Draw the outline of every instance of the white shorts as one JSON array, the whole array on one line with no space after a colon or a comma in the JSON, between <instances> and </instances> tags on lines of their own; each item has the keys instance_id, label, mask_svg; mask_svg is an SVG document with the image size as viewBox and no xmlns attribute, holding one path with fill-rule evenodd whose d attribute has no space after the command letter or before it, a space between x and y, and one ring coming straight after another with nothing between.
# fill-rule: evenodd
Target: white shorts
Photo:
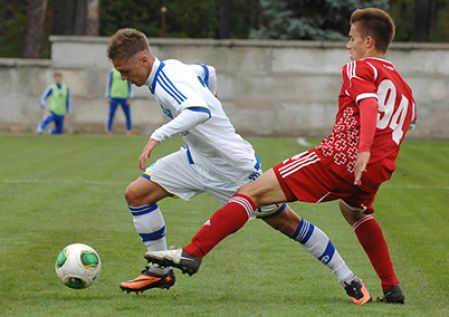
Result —
<instances>
[{"instance_id":1,"label":"white shorts","mask_svg":"<svg viewBox=\"0 0 449 317\"><path fill-rule=\"evenodd\" d=\"M256 179L262 173L259 161L254 167L254 171L250 171L245 175L243 172L240 179L236 179L235 182L231 182L227 179L221 178L219 175L213 176L209 173L203 172L202 168L193 162L190 156L188 147L182 147L179 151L168 155L159 159L147 168L141 176L156 183L172 194L188 201L196 195L205 192L210 194L223 204L227 203L233 195L235 195L240 187L245 184ZM255 214L259 217L266 217L282 211L285 207L282 205L275 205L265 206L257 210Z\"/></svg>"}]
</instances>

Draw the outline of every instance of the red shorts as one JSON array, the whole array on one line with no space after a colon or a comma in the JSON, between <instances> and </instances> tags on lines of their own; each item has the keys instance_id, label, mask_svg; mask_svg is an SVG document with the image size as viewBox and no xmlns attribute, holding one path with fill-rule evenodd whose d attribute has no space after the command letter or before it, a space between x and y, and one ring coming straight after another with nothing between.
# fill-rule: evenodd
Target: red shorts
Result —
<instances>
[{"instance_id":1,"label":"red shorts","mask_svg":"<svg viewBox=\"0 0 449 317\"><path fill-rule=\"evenodd\" d=\"M375 212L372 206L378 188L371 191L364 191L339 175L329 167L329 163L321 159L314 149L305 152L298 154L274 166L273 169L276 175L280 185L288 201L297 201L316 203L336 200L341 199L351 207L363 210L366 214Z\"/></svg>"}]
</instances>

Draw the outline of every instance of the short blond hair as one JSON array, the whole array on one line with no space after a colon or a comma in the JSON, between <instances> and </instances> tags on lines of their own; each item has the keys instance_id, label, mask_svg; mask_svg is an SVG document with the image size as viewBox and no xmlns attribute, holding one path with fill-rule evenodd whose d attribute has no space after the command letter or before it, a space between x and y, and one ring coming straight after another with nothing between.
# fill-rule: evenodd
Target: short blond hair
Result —
<instances>
[{"instance_id":1,"label":"short blond hair","mask_svg":"<svg viewBox=\"0 0 449 317\"><path fill-rule=\"evenodd\" d=\"M139 52L146 50L150 51L150 46L147 38L145 34L135 29L129 28L123 28L125 29L120 29L111 37L107 52L108 58L112 60L127 60L132 57Z\"/></svg>"},{"instance_id":2,"label":"short blond hair","mask_svg":"<svg viewBox=\"0 0 449 317\"><path fill-rule=\"evenodd\" d=\"M352 24L357 23L359 32L364 36L372 36L375 41L375 45L376 49L382 52L386 52L395 34L395 25L393 20L389 14L382 9L374 8L366 8L364 9L358 9L353 12L350 18L350 23Z\"/></svg>"}]
</instances>

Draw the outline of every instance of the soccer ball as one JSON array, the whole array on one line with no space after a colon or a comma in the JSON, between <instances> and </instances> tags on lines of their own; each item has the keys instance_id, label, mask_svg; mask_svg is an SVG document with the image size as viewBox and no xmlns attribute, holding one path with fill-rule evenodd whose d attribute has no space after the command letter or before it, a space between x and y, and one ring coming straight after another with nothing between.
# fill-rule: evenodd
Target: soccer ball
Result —
<instances>
[{"instance_id":1,"label":"soccer ball","mask_svg":"<svg viewBox=\"0 0 449 317\"><path fill-rule=\"evenodd\" d=\"M67 245L62 251L61 249L56 259L55 268L58 278L67 286L71 288L78 289L87 288L97 280L101 272L101 260L97 252L91 247L87 245L79 243Z\"/></svg>"}]
</instances>

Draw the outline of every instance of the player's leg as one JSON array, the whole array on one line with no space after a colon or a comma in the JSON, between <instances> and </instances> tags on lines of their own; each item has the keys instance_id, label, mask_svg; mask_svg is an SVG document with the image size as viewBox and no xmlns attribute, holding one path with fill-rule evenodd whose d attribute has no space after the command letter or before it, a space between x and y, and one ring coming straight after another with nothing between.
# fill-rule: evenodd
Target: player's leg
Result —
<instances>
[{"instance_id":1,"label":"player's leg","mask_svg":"<svg viewBox=\"0 0 449 317\"><path fill-rule=\"evenodd\" d=\"M357 207L353 207L341 199L339 206L342 214L348 223L352 226L359 241L369 258L377 274L381 280L382 288L385 296L379 301L394 303L404 303L405 298L399 285L399 281L395 274L388 247L381 228L379 224L371 214L364 213L363 209Z\"/></svg>"},{"instance_id":2,"label":"player's leg","mask_svg":"<svg viewBox=\"0 0 449 317\"><path fill-rule=\"evenodd\" d=\"M139 177L128 186L125 191L125 195L133 220L134 225L138 233L148 250L167 250L165 235L165 223L160 209L156 202L170 195L167 191L157 184L143 177ZM175 283L175 277L173 271L170 267L162 268L156 265L148 265L135 279L120 283L120 288L127 292L142 292L151 288L170 288Z\"/></svg>"},{"instance_id":3,"label":"player's leg","mask_svg":"<svg viewBox=\"0 0 449 317\"><path fill-rule=\"evenodd\" d=\"M108 118L106 124L106 133L111 134L112 132L112 128L115 114L117 109L118 103L118 102L117 98L111 98L111 102L109 106Z\"/></svg>"},{"instance_id":4,"label":"player's leg","mask_svg":"<svg viewBox=\"0 0 449 317\"><path fill-rule=\"evenodd\" d=\"M165 223L160 209L156 202L168 196L172 196L166 190L157 184L143 177L139 177L128 186L125 191L125 197L133 218L134 225L143 242L148 250L164 250L167 248L165 238Z\"/></svg>"},{"instance_id":5,"label":"player's leg","mask_svg":"<svg viewBox=\"0 0 449 317\"><path fill-rule=\"evenodd\" d=\"M51 134L55 135L62 134L64 129L64 116L56 115L54 115L54 119L55 125L54 129L51 132Z\"/></svg>"},{"instance_id":6,"label":"player's leg","mask_svg":"<svg viewBox=\"0 0 449 317\"><path fill-rule=\"evenodd\" d=\"M175 195L186 200L188 200L195 195L200 192L201 185L198 181L189 159L189 152L187 148L184 148L179 151L171 154L160 159L148 167L141 177L129 185L125 192L125 196L128 202L136 228L149 251L167 250L167 246L165 238L165 223L160 209L156 202L165 197ZM161 267L156 264L150 263L148 267L135 279L121 284L121 288L127 291L134 291L136 292L155 287L164 288L169 288L175 283L175 277L170 266Z\"/></svg>"},{"instance_id":7,"label":"player's leg","mask_svg":"<svg viewBox=\"0 0 449 317\"><path fill-rule=\"evenodd\" d=\"M286 198L281 188L273 171L269 170L263 174L253 182L244 185L232 199L220 209L216 211L194 236L190 244L183 248L159 252L147 252L145 255L148 261L165 265L171 265L179 268L185 273L194 274L199 268L201 262L201 258L211 251L213 247L226 237L242 228L247 221L255 215L255 210L260 204L267 205L279 202L285 201Z\"/></svg>"},{"instance_id":8,"label":"player's leg","mask_svg":"<svg viewBox=\"0 0 449 317\"><path fill-rule=\"evenodd\" d=\"M346 291L352 301L357 304L364 304L371 301L371 297L363 282L357 277L347 265L325 232L315 225L298 215L286 204L281 204L281 209L274 214L264 217L263 210L260 214L260 218L262 219L273 228L283 233L294 240L300 243L304 248L308 252L329 268L335 275L339 283Z\"/></svg>"},{"instance_id":9,"label":"player's leg","mask_svg":"<svg viewBox=\"0 0 449 317\"><path fill-rule=\"evenodd\" d=\"M43 133L49 124L53 121L54 121L54 116L52 112L50 112L46 117L45 115L39 124L37 129L37 133Z\"/></svg>"},{"instance_id":10,"label":"player's leg","mask_svg":"<svg viewBox=\"0 0 449 317\"><path fill-rule=\"evenodd\" d=\"M126 122L127 134L128 136L132 135L132 126L131 111L130 106L127 104L126 99L123 99L121 103L121 106L124 113Z\"/></svg>"}]
</instances>

